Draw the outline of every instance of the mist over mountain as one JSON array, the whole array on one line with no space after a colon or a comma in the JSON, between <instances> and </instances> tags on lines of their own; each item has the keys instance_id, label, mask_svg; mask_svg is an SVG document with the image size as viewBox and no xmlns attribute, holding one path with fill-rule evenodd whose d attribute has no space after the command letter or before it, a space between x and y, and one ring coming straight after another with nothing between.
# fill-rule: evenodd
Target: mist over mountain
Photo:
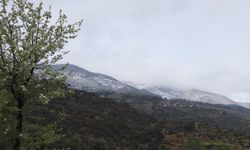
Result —
<instances>
[{"instance_id":1,"label":"mist over mountain","mask_svg":"<svg viewBox=\"0 0 250 150\"><path fill-rule=\"evenodd\" d=\"M66 83L72 88L89 92L102 93L109 93L132 94L149 94L156 95L169 100L174 99L187 100L191 101L207 103L212 104L235 105L239 105L244 107L249 108L249 105L244 103L239 103L232 100L222 95L217 94L204 91L196 89L185 90L181 90L164 87L157 87L147 86L143 84L137 84L129 81L125 82L120 81L110 76L99 73L94 73L86 70L77 66L69 64L63 72L67 74L71 73ZM62 65L57 65L53 68L60 68Z\"/></svg>"},{"instance_id":2,"label":"mist over mountain","mask_svg":"<svg viewBox=\"0 0 250 150\"><path fill-rule=\"evenodd\" d=\"M218 1L212 0L196 1L174 0L155 0L157 1L133 0L102 1L94 0L75 0L73 4L65 0L44 0L44 4L48 6L53 5L59 7L54 9L61 9L74 20L84 19L86 22L83 29L74 43L68 45L67 50L73 50L64 58L63 62L69 62L93 71L111 75L120 80L125 80L156 85L161 84L171 87L182 87L202 90L222 94L236 101L249 102L250 96L249 97L250 89L248 83L250 80L250 70L248 66L250 62L249 28L250 20L245 18L250 18L248 11L250 7L250 2L245 0L226 0ZM248 100L243 97L241 93L248 94ZM39 1L31 0L37 3ZM57 11L54 11L56 16Z\"/></svg>"}]
</instances>

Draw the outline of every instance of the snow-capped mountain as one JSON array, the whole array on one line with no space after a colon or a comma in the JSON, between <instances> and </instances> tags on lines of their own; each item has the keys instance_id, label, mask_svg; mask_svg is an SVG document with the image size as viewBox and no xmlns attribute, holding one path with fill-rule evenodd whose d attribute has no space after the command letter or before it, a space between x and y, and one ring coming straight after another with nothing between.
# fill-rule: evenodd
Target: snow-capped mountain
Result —
<instances>
[{"instance_id":1,"label":"snow-capped mountain","mask_svg":"<svg viewBox=\"0 0 250 150\"><path fill-rule=\"evenodd\" d=\"M164 99L180 99L193 101L207 103L214 104L233 105L239 105L250 108L250 104L239 104L236 102L222 95L217 94L199 90L192 89L188 90L179 90L171 88L163 87L151 87L143 84L139 84L131 82L125 82L128 84L136 88L145 90L161 97Z\"/></svg>"},{"instance_id":2,"label":"snow-capped mountain","mask_svg":"<svg viewBox=\"0 0 250 150\"><path fill-rule=\"evenodd\" d=\"M203 91L197 90L191 89L193 90L188 90L184 92L183 97L188 99L190 100L204 102L206 103L217 104L232 105L237 104L237 103L230 99L222 95L217 94Z\"/></svg>"},{"instance_id":3,"label":"snow-capped mountain","mask_svg":"<svg viewBox=\"0 0 250 150\"><path fill-rule=\"evenodd\" d=\"M157 87L150 87L146 89L148 90L148 91L160 96L163 98L168 99L183 99L193 101L208 103L213 104L233 105L236 105L237 103L230 99L224 96L218 94L206 92L204 91L192 89L190 90L177 90L169 88Z\"/></svg>"},{"instance_id":4,"label":"snow-capped mountain","mask_svg":"<svg viewBox=\"0 0 250 150\"><path fill-rule=\"evenodd\" d=\"M239 105L250 109L250 104L244 103L238 103L222 95L217 94L194 89L188 90L181 90L163 87L149 87L143 84L136 84L132 82L121 82L110 76L98 73L94 73L86 70L74 65L68 65L64 71L63 69L63 73L67 74L71 74L67 80L67 84L72 88L89 92L104 92L128 94L132 94L137 93L149 95L157 95L165 99L180 99L193 101L213 104L234 105ZM52 67L57 69L63 66L61 65L56 65Z\"/></svg>"},{"instance_id":5,"label":"snow-capped mountain","mask_svg":"<svg viewBox=\"0 0 250 150\"><path fill-rule=\"evenodd\" d=\"M63 73L71 75L68 77L67 84L72 88L74 88L80 90L84 90L90 92L109 92L128 93L135 92L138 90L137 89L122 82L121 82L110 76L98 73L93 73L74 65L68 65L64 71L63 69ZM58 68L62 65L55 65L54 68Z\"/></svg>"}]
</instances>

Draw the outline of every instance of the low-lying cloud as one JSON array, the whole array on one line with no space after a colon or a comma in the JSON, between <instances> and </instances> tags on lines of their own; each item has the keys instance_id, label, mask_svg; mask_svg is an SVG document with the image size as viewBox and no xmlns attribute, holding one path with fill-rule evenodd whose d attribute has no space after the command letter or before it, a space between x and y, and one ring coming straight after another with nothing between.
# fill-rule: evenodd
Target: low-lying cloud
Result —
<instances>
[{"instance_id":1,"label":"low-lying cloud","mask_svg":"<svg viewBox=\"0 0 250 150\"><path fill-rule=\"evenodd\" d=\"M72 1L64 0L44 0L45 5L52 5L53 11L57 12L60 8L69 16L69 20L73 22L84 18L84 24L78 38L70 43L66 48L72 51L63 61L72 63L93 71L105 73L113 76L121 80L126 80L155 85L160 85L183 88L197 88L226 95L238 101L250 102L250 85L249 87L250 77L250 1L244 0L202 0L108 0L76 0Z\"/></svg>"}]
</instances>

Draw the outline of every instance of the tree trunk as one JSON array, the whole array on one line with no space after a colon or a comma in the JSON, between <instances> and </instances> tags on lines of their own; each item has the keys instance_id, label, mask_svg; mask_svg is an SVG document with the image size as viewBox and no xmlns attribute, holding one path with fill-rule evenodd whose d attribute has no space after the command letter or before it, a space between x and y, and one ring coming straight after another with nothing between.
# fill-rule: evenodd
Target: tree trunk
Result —
<instances>
[{"instance_id":1,"label":"tree trunk","mask_svg":"<svg viewBox=\"0 0 250 150\"><path fill-rule=\"evenodd\" d=\"M14 142L15 142L14 145L14 150L20 150L21 148L21 139L22 133L23 117L23 113L22 111L23 105L22 101L23 102L22 100L18 100L18 110L16 118L17 120L16 130L15 132L16 134Z\"/></svg>"}]
</instances>

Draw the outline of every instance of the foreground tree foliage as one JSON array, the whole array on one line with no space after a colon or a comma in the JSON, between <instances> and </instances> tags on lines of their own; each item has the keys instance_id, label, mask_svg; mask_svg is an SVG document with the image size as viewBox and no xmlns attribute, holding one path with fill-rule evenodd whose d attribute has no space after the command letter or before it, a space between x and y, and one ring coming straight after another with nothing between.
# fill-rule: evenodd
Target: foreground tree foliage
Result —
<instances>
[{"instance_id":1,"label":"foreground tree foliage","mask_svg":"<svg viewBox=\"0 0 250 150\"><path fill-rule=\"evenodd\" d=\"M38 109L43 105L47 104L52 98L64 96L63 85L66 78L61 74L53 70L52 66L68 52L63 50L65 44L71 39L75 38L78 31L79 31L82 21L72 24L67 24L67 17L60 11L58 19L53 19L50 10L43 10L43 4L41 3L37 6L25 0L14 0L10 1L6 0L1 0L0 3L0 149L13 149L17 150L24 149L40 149L40 148L56 141L60 136L56 135L56 123L53 123L41 126L35 124L33 120L40 120L39 116L24 116L29 112ZM25 122L25 118L29 117L31 121L29 122Z\"/></svg>"}]
</instances>

